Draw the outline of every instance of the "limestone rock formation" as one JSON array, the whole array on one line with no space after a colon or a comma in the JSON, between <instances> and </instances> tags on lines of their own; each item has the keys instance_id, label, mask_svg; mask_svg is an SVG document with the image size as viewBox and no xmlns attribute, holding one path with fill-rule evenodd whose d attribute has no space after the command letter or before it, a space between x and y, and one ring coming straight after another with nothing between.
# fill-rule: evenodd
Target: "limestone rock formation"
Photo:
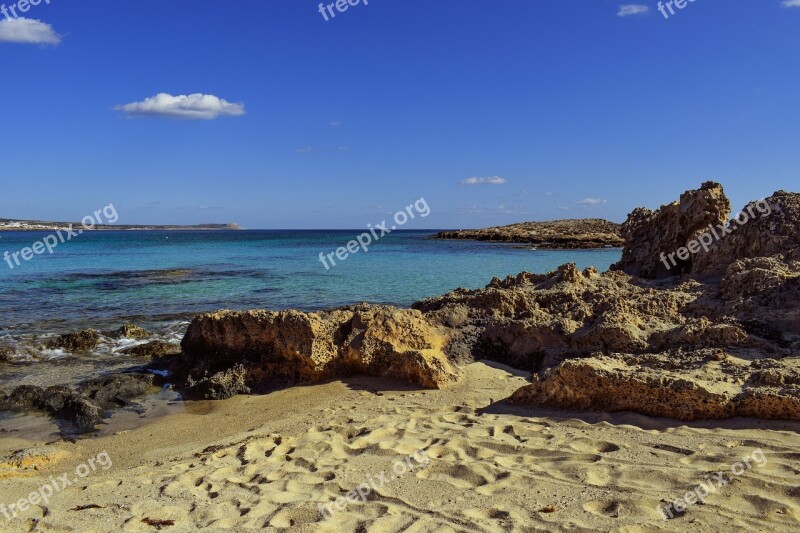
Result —
<instances>
[{"instance_id":1,"label":"limestone rock formation","mask_svg":"<svg viewBox=\"0 0 800 533\"><path fill-rule=\"evenodd\" d=\"M731 210L731 205L720 184L713 182L706 182L697 190L691 190L681 194L680 201L665 205L655 211L641 207L634 210L622 226L622 233L625 243L621 260L612 269L621 270L631 275L646 279L663 279L691 271L692 260L675 258L675 267L671 261L662 262L662 254L669 254L675 252L714 226L726 223Z\"/></svg>"},{"instance_id":2,"label":"limestone rock formation","mask_svg":"<svg viewBox=\"0 0 800 533\"><path fill-rule=\"evenodd\" d=\"M529 404L560 409L618 411L634 411L649 415L687 420L718 419L740 416L800 420L800 359L744 361L729 357L721 349L711 353L702 350L686 353L653 354L637 357L616 354L567 361L533 378L533 383L515 392L510 399L511 403Z\"/></svg>"},{"instance_id":3,"label":"limestone rock formation","mask_svg":"<svg viewBox=\"0 0 800 533\"><path fill-rule=\"evenodd\" d=\"M234 388L261 389L267 383L281 380L286 383L310 383L355 374L363 374L404 380L428 388L441 388L455 381L461 372L443 356L442 348L446 342L445 331L428 322L419 311L397 309L392 307L364 305L315 313L254 311L242 312L225 311L199 316L191 324L182 342L184 353L184 375L191 388L212 386L216 373L222 373L215 379L221 384L242 382ZM243 365L245 378L229 373L235 365Z\"/></svg>"},{"instance_id":4,"label":"limestone rock formation","mask_svg":"<svg viewBox=\"0 0 800 533\"><path fill-rule=\"evenodd\" d=\"M768 198L748 204L731 222L732 231L721 239L708 253L701 253L694 259L691 272L694 277L718 276L725 275L731 265L738 261L761 258L775 258L788 264L800 262L800 194L778 191Z\"/></svg>"}]
</instances>

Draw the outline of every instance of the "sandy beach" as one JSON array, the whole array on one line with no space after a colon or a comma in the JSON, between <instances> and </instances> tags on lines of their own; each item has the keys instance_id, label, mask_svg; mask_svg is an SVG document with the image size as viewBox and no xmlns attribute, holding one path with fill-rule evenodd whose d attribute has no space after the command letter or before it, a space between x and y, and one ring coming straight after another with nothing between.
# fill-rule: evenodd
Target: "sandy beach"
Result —
<instances>
[{"instance_id":1,"label":"sandy beach","mask_svg":"<svg viewBox=\"0 0 800 533\"><path fill-rule=\"evenodd\" d=\"M367 377L278 391L264 396L240 396L220 402L188 402L186 413L167 416L138 429L69 443L4 441L0 466L4 502L11 503L65 473L72 473L89 458L106 451L114 463L108 470L99 469L16 519L3 523L3 531L156 531L230 530L321 531L669 531L702 530L793 531L799 522L797 451L800 447L800 423L743 419L712 423L686 423L631 414L568 413L509 406L498 402L527 382L521 374L498 364L468 364L463 381L446 390L423 391ZM656 506L681 497L715 472L727 472L733 480L677 518L664 521ZM382 471L385 483L326 519L318 509L367 481L379 486ZM422 449L431 460L391 480L396 463ZM731 477L731 466L760 448L768 462ZM13 449L28 449L22 468L16 468Z\"/></svg>"}]
</instances>

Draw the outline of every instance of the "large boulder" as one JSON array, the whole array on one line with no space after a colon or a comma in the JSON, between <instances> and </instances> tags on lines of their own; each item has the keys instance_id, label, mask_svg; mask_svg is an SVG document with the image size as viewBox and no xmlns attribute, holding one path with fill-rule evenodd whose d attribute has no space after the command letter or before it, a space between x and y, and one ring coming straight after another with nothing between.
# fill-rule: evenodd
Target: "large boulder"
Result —
<instances>
[{"instance_id":1,"label":"large boulder","mask_svg":"<svg viewBox=\"0 0 800 533\"><path fill-rule=\"evenodd\" d=\"M310 383L356 374L401 379L426 388L440 388L454 382L461 372L449 362L442 351L447 339L444 329L431 324L419 311L397 309L392 307L364 305L315 313L305 313L293 310L280 312L258 311L237 312L226 311L198 316L190 325L182 343L184 354L184 376L193 389L206 378L223 371L219 379L226 381L224 373L241 363L247 376L241 383L248 388L261 389L265 382ZM204 387L214 385L206 380Z\"/></svg>"}]
</instances>

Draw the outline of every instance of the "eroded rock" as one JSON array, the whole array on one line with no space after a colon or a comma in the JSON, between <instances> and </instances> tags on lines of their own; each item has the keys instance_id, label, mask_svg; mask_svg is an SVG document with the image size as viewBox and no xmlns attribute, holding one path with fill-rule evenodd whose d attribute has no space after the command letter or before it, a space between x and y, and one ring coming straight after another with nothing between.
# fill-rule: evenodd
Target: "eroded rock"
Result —
<instances>
[{"instance_id":1,"label":"eroded rock","mask_svg":"<svg viewBox=\"0 0 800 533\"><path fill-rule=\"evenodd\" d=\"M95 329L88 329L83 331L61 335L53 339L49 340L45 343L45 347L49 349L61 349L71 353L87 352L97 347L100 341L100 335Z\"/></svg>"},{"instance_id":2,"label":"eroded rock","mask_svg":"<svg viewBox=\"0 0 800 533\"><path fill-rule=\"evenodd\" d=\"M151 334L145 329L133 324L127 324L114 331L109 332L108 336L119 339L126 338L124 339L143 340L150 338Z\"/></svg>"},{"instance_id":3,"label":"eroded rock","mask_svg":"<svg viewBox=\"0 0 800 533\"><path fill-rule=\"evenodd\" d=\"M400 379L428 388L444 387L455 381L461 373L441 352L446 340L444 330L428 322L420 312L383 306L357 306L316 313L252 311L246 312L225 311L199 316L192 322L181 344L190 368L184 377L197 381L243 363L247 376L245 380L247 387L258 389L267 381L282 380L287 383L314 383L338 377L360 374Z\"/></svg>"},{"instance_id":4,"label":"eroded rock","mask_svg":"<svg viewBox=\"0 0 800 533\"><path fill-rule=\"evenodd\" d=\"M80 394L89 399L94 403L104 409L109 409L128 405L134 399L142 396L154 388L154 375L148 374L127 373L106 376L84 382L79 387Z\"/></svg>"},{"instance_id":5,"label":"eroded rock","mask_svg":"<svg viewBox=\"0 0 800 533\"><path fill-rule=\"evenodd\" d=\"M144 344L121 350L121 354L150 359L158 359L171 354L179 353L182 349L178 346L164 341L152 341Z\"/></svg>"}]
</instances>

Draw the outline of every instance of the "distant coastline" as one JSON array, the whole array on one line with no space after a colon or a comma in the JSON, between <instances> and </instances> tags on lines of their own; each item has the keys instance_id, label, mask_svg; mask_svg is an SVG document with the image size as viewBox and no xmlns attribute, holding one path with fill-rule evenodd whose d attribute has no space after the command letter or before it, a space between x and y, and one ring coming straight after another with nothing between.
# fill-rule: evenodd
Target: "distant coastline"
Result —
<instances>
[{"instance_id":1,"label":"distant coastline","mask_svg":"<svg viewBox=\"0 0 800 533\"><path fill-rule=\"evenodd\" d=\"M624 241L621 235L621 225L602 219L570 219L544 222L526 222L504 226L473 230L443 231L434 236L435 239L454 239L527 244L540 249L561 250L607 248L621 247Z\"/></svg>"},{"instance_id":2,"label":"distant coastline","mask_svg":"<svg viewBox=\"0 0 800 533\"><path fill-rule=\"evenodd\" d=\"M93 231L122 231L129 230L152 231L178 231L201 230L205 231L218 230L242 230L243 228L233 222L228 224L171 225L97 225L92 228ZM81 223L77 222L58 222L31 220L7 219L0 218L0 232L5 231L54 231L67 228L71 225L77 227L81 227Z\"/></svg>"}]
</instances>

